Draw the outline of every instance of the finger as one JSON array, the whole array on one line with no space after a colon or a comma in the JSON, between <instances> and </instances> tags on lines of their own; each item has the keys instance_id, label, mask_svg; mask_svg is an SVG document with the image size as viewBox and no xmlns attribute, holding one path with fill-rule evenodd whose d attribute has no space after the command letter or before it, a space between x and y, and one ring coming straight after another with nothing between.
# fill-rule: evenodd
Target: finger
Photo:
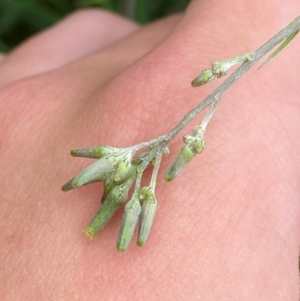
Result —
<instances>
[{"instance_id":1,"label":"finger","mask_svg":"<svg viewBox=\"0 0 300 301\"><path fill-rule=\"evenodd\" d=\"M181 20L182 16L177 14L155 22L139 29L130 35L106 48L89 56L84 57L45 75L47 75L47 79L36 78L38 83L45 81L49 83L50 86L57 87L58 91L63 88L64 91L74 92L74 97L63 98L65 103L56 102L59 107L61 105L66 106L68 101L72 102L81 99L87 100L86 94L90 94L92 90L97 90L106 82L134 62L153 49L168 36ZM47 97L47 100L51 101L52 97ZM77 83L74 90L74 82ZM4 101L0 104L5 106ZM83 98L77 97L81 94ZM32 100L26 99L30 102Z\"/></svg>"},{"instance_id":2,"label":"finger","mask_svg":"<svg viewBox=\"0 0 300 301\"><path fill-rule=\"evenodd\" d=\"M175 15L159 21L158 21L141 28L129 36L95 54L82 58L54 71L23 81L15 83L2 89L0 106L0 119L2 123L0 130L0 136L12 123L14 114L19 114L20 103L24 104L22 114L25 119L36 110L48 117L49 102L51 102L52 109L63 114L62 119L67 119L69 114L65 115L65 107L70 106L76 103L80 106L85 106L91 94L98 90L104 83L157 46L162 41L168 36L181 20L182 15ZM20 129L18 126L19 122L13 122L13 126L20 130L24 129L20 117ZM31 95L32 91L40 91L33 98ZM6 115L7 106L12 114ZM39 122L39 120L32 120L32 122ZM73 115L69 117L72 119Z\"/></svg>"},{"instance_id":3,"label":"finger","mask_svg":"<svg viewBox=\"0 0 300 301\"><path fill-rule=\"evenodd\" d=\"M56 25L33 37L17 48L8 55L0 70L0 81L2 86L10 82L26 77L52 70L79 58L104 48L136 30L138 26L132 22L114 14L101 10L82 10L71 15Z\"/></svg>"},{"instance_id":4,"label":"finger","mask_svg":"<svg viewBox=\"0 0 300 301\"><path fill-rule=\"evenodd\" d=\"M91 87L97 90L106 82L136 61L154 49L162 42L166 40L179 23L182 18L182 14L177 14L155 22L137 30L130 35L108 47L87 57L84 57L71 63L56 71L51 76L55 82L57 78L63 78L67 75L70 81L73 77L77 81L81 78L85 88Z\"/></svg>"}]
</instances>

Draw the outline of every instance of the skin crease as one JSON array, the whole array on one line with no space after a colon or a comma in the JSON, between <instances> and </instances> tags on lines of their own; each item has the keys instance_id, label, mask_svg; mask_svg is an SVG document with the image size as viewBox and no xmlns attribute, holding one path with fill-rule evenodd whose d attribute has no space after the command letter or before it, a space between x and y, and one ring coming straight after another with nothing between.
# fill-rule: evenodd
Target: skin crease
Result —
<instances>
[{"instance_id":1,"label":"skin crease","mask_svg":"<svg viewBox=\"0 0 300 301\"><path fill-rule=\"evenodd\" d=\"M99 42L98 46L92 43L90 52L87 44L70 63L68 55L56 60L56 69L46 72L53 67L41 56L43 68L30 73L33 64L26 65L27 53L41 46L39 40L32 40L18 49L19 60L24 54L24 65L20 69L23 79L16 77L18 67L9 56L0 64L0 76L3 81L0 96L1 207L0 212L0 300L245 300L299 300L298 256L299 252L300 225L299 182L300 178L299 103L299 39L295 39L290 46L259 71L255 68L247 73L224 97L206 132L206 149L171 183L163 182L163 174L183 144L179 136L171 145L171 154L164 159L158 179L156 194L159 206L152 232L148 242L142 249L133 244L125 254L118 253L115 248L120 222L121 212L90 242L82 231L99 208L102 187L96 184L65 193L59 187L92 161L68 156L70 149L101 144L116 146L126 146L151 139L168 131L191 109L221 82L212 83L200 89L190 88L190 81L214 59L223 59L254 50L296 17L300 7L299 1L291 1L287 7L280 1L230 1L215 2L193 1L181 21L175 17L141 30L114 44ZM183 133L188 133L201 121L198 117ZM128 35L134 28L128 25ZM24 77L42 72L39 76ZM88 18L90 12L82 12ZM81 42L78 38L78 50Z\"/></svg>"}]
</instances>

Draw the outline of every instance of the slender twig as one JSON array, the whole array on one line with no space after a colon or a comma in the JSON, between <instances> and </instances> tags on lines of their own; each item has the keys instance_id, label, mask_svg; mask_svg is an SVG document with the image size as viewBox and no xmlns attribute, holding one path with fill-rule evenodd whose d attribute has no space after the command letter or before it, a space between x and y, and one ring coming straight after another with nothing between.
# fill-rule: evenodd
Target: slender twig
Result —
<instances>
[{"instance_id":1,"label":"slender twig","mask_svg":"<svg viewBox=\"0 0 300 301\"><path fill-rule=\"evenodd\" d=\"M156 182L157 177L161 162L161 160L163 155L161 152L156 158L155 160L154 167L152 174L151 180L149 186L150 188L151 186L151 189L155 190Z\"/></svg>"},{"instance_id":2,"label":"slender twig","mask_svg":"<svg viewBox=\"0 0 300 301\"><path fill-rule=\"evenodd\" d=\"M216 96L220 99L224 93L238 80L242 77L243 74L247 71L260 59L270 51L294 32L300 29L300 17L297 18L272 38L255 51L252 54L252 59L245 62L232 73L217 89L208 96L186 115L184 117L167 135L167 140L170 141L192 120L202 111L215 100Z\"/></svg>"}]
</instances>

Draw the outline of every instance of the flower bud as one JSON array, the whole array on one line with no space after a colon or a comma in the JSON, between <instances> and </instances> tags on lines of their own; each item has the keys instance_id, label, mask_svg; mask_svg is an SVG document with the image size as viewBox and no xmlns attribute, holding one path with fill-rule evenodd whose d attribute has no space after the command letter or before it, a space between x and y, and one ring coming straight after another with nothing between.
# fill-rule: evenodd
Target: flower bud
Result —
<instances>
[{"instance_id":1,"label":"flower bud","mask_svg":"<svg viewBox=\"0 0 300 301\"><path fill-rule=\"evenodd\" d=\"M198 87L207 83L213 80L215 77L211 69L205 69L191 82L191 85L194 87Z\"/></svg>"},{"instance_id":2,"label":"flower bud","mask_svg":"<svg viewBox=\"0 0 300 301\"><path fill-rule=\"evenodd\" d=\"M124 214L123 214L121 227L117 244L117 249L122 252L126 250L128 247L132 239L137 222L141 212L141 207L140 203L139 198L138 196L133 196L133 197L125 206Z\"/></svg>"},{"instance_id":3,"label":"flower bud","mask_svg":"<svg viewBox=\"0 0 300 301\"><path fill-rule=\"evenodd\" d=\"M74 150L71 151L71 155L75 157L83 157L90 158L99 159L105 156L113 153L115 149L111 147L103 145L102 145L94 147L78 149Z\"/></svg>"},{"instance_id":4,"label":"flower bud","mask_svg":"<svg viewBox=\"0 0 300 301\"><path fill-rule=\"evenodd\" d=\"M72 182L72 186L75 188L80 187L86 184L97 181L103 181L108 174L109 173L114 170L115 167L117 163L118 162L116 157L114 156L105 156L97 161L86 168L77 176L76 176Z\"/></svg>"},{"instance_id":5,"label":"flower bud","mask_svg":"<svg viewBox=\"0 0 300 301\"><path fill-rule=\"evenodd\" d=\"M148 188L147 187L148 191L146 195L146 189L140 197L142 201L142 206L140 220L138 238L137 243L140 247L141 246L145 244L149 236L157 208L157 202L155 198L153 190L152 190Z\"/></svg>"},{"instance_id":6,"label":"flower bud","mask_svg":"<svg viewBox=\"0 0 300 301\"><path fill-rule=\"evenodd\" d=\"M104 180L103 193L101 201L102 204L104 202L107 196L113 187L117 185L116 184L114 180L114 170L112 173L108 174Z\"/></svg>"},{"instance_id":7,"label":"flower bud","mask_svg":"<svg viewBox=\"0 0 300 301\"><path fill-rule=\"evenodd\" d=\"M61 189L62 189L62 191L66 192L75 188L72 186L72 182L74 179L74 178L70 180L63 185Z\"/></svg>"},{"instance_id":8,"label":"flower bud","mask_svg":"<svg viewBox=\"0 0 300 301\"><path fill-rule=\"evenodd\" d=\"M150 187L144 187L140 189L140 200L142 201L146 199L150 194L151 196Z\"/></svg>"},{"instance_id":9,"label":"flower bud","mask_svg":"<svg viewBox=\"0 0 300 301\"><path fill-rule=\"evenodd\" d=\"M118 165L117 167L114 175L114 179L115 183L121 183L126 180L126 179L130 173L131 167L132 167L130 163L123 161L121 161Z\"/></svg>"},{"instance_id":10,"label":"flower bud","mask_svg":"<svg viewBox=\"0 0 300 301\"><path fill-rule=\"evenodd\" d=\"M105 200L107 196L113 187L118 185L122 183L128 179L130 177L135 177L134 174L134 173L137 169L138 165L134 164L132 164L129 169L126 175L126 176L123 177L123 179L118 179L121 181L117 182L115 180L115 174L116 172L114 171L106 176L105 180L104 181L104 186L103 195L101 201L102 204Z\"/></svg>"},{"instance_id":11,"label":"flower bud","mask_svg":"<svg viewBox=\"0 0 300 301\"><path fill-rule=\"evenodd\" d=\"M192 145L185 145L181 150L178 155L174 162L172 164L168 169L164 177L166 181L171 181L176 178L186 165L194 158L197 153L197 152Z\"/></svg>"},{"instance_id":12,"label":"flower bud","mask_svg":"<svg viewBox=\"0 0 300 301\"><path fill-rule=\"evenodd\" d=\"M205 144L203 139L199 138L196 138L194 142L191 145L198 155L199 154L204 150L204 148Z\"/></svg>"},{"instance_id":13,"label":"flower bud","mask_svg":"<svg viewBox=\"0 0 300 301\"><path fill-rule=\"evenodd\" d=\"M85 230L86 235L90 237L94 237L106 224L111 218L120 206L126 201L128 196L128 192L131 186L135 179L136 178L130 178L122 184L113 187L107 196L103 204L93 219L90 223Z\"/></svg>"}]
</instances>

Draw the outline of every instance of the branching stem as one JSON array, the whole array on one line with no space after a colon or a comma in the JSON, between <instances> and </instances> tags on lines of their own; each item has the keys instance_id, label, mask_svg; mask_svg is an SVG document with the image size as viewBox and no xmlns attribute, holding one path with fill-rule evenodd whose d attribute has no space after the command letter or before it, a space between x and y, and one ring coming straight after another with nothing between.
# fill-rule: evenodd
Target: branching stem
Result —
<instances>
[{"instance_id":1,"label":"branching stem","mask_svg":"<svg viewBox=\"0 0 300 301\"><path fill-rule=\"evenodd\" d=\"M186 115L184 117L167 135L166 140L170 141L192 120L202 111L214 101L216 97L221 98L224 93L247 71L260 59L270 51L277 45L283 41L293 33L300 29L300 17L297 18L272 38L255 51L252 54L252 59L245 62L232 73L217 89L208 96Z\"/></svg>"}]
</instances>

